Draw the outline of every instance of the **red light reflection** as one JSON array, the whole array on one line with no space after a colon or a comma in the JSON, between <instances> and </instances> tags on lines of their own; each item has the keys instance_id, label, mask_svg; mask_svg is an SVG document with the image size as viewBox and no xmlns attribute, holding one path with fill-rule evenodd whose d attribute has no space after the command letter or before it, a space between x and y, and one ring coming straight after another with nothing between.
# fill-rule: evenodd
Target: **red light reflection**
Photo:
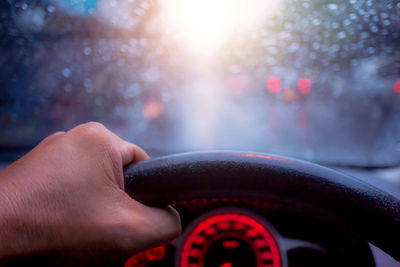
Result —
<instances>
[{"instance_id":1,"label":"red light reflection","mask_svg":"<svg viewBox=\"0 0 400 267\"><path fill-rule=\"evenodd\" d=\"M270 92L278 92L281 88L281 82L279 78L275 77L271 77L267 80L266 85Z\"/></svg>"},{"instance_id":2,"label":"red light reflection","mask_svg":"<svg viewBox=\"0 0 400 267\"><path fill-rule=\"evenodd\" d=\"M400 80L396 80L394 84L393 89L394 93L400 93Z\"/></svg>"},{"instance_id":3,"label":"red light reflection","mask_svg":"<svg viewBox=\"0 0 400 267\"><path fill-rule=\"evenodd\" d=\"M308 94L310 92L311 88L311 82L310 80L305 78L301 78L301 80L300 78L297 85L302 94Z\"/></svg>"},{"instance_id":4,"label":"red light reflection","mask_svg":"<svg viewBox=\"0 0 400 267\"><path fill-rule=\"evenodd\" d=\"M135 255L130 258L125 262L124 267L139 267L146 266L147 263L153 261L159 260L163 260L165 256L166 250L166 246L161 246L159 247L153 248L145 251L141 253Z\"/></svg>"},{"instance_id":5,"label":"red light reflection","mask_svg":"<svg viewBox=\"0 0 400 267\"><path fill-rule=\"evenodd\" d=\"M150 120L158 118L164 113L164 107L163 103L159 100L152 100L145 103L143 109L143 115L146 119Z\"/></svg>"},{"instance_id":6,"label":"red light reflection","mask_svg":"<svg viewBox=\"0 0 400 267\"><path fill-rule=\"evenodd\" d=\"M235 248L239 247L239 242L235 240L227 240L223 241L223 244L222 244L224 248Z\"/></svg>"},{"instance_id":7,"label":"red light reflection","mask_svg":"<svg viewBox=\"0 0 400 267\"><path fill-rule=\"evenodd\" d=\"M230 92L231 91L233 93L240 93L244 90L245 86L244 82L243 81L240 77L231 77L227 82L227 86Z\"/></svg>"},{"instance_id":8,"label":"red light reflection","mask_svg":"<svg viewBox=\"0 0 400 267\"><path fill-rule=\"evenodd\" d=\"M240 156L252 158L256 158L272 160L285 162L290 163L291 163L291 161L283 158L272 156L257 154L245 153L241 153L243 154L239 154Z\"/></svg>"}]
</instances>

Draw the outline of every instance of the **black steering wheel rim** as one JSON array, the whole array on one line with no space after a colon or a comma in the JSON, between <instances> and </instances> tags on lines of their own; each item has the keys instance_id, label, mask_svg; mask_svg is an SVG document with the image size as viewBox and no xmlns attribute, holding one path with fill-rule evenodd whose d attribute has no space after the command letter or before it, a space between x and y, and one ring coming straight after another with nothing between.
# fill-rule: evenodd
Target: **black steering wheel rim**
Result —
<instances>
[{"instance_id":1,"label":"black steering wheel rim","mask_svg":"<svg viewBox=\"0 0 400 267\"><path fill-rule=\"evenodd\" d=\"M125 190L130 196L143 203L152 206L166 206L176 202L206 198L224 197L249 198L264 200L274 196L301 202L341 214L354 229L368 241L380 248L396 259L400 261L400 253L397 242L400 236L400 200L385 192L356 178L319 165L308 162L280 156L246 152L216 151L178 154L149 160L128 166L124 169L125 183Z\"/></svg>"}]
</instances>

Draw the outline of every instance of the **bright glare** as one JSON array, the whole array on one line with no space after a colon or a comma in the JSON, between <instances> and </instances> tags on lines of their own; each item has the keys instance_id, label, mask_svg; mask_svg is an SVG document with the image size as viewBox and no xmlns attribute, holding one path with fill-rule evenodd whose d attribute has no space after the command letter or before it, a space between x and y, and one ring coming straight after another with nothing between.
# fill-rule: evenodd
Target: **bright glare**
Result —
<instances>
[{"instance_id":1,"label":"bright glare","mask_svg":"<svg viewBox=\"0 0 400 267\"><path fill-rule=\"evenodd\" d=\"M232 33L251 30L260 26L262 20L276 12L279 1L275 0L163 0L161 7L161 15L165 28L176 34L184 47L194 52L202 54L211 54L223 44Z\"/></svg>"}]
</instances>

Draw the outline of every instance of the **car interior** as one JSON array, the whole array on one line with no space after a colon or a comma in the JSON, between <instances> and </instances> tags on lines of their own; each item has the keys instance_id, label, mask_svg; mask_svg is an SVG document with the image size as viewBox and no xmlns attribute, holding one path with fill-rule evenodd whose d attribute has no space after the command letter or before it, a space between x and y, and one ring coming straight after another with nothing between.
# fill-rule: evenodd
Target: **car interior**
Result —
<instances>
[{"instance_id":1,"label":"car interior","mask_svg":"<svg viewBox=\"0 0 400 267\"><path fill-rule=\"evenodd\" d=\"M65 131L87 121L98 121L121 137L144 148L152 159L124 167L125 190L133 198L144 204L155 207L173 206L181 215L182 235L171 242L136 254L115 265L127 267L272 267L327 266L400 267L400 178L400 0L65 0L3 0L0 4L0 169L4 168L36 146L43 138L57 131Z\"/></svg>"}]
</instances>

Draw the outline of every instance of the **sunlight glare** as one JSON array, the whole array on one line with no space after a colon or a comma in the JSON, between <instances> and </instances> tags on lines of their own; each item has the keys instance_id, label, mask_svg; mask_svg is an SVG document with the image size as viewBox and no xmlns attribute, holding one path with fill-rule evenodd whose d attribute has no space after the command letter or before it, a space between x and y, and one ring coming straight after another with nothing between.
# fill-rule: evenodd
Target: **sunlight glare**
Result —
<instances>
[{"instance_id":1,"label":"sunlight glare","mask_svg":"<svg viewBox=\"0 0 400 267\"><path fill-rule=\"evenodd\" d=\"M277 9L279 1L275 0L165 0L161 1L161 16L164 27L171 32L177 34L179 39L182 43L183 47L187 48L193 52L202 53L202 54L212 52L221 47L228 37L233 33L257 29L266 17L273 15Z\"/></svg>"}]
</instances>

